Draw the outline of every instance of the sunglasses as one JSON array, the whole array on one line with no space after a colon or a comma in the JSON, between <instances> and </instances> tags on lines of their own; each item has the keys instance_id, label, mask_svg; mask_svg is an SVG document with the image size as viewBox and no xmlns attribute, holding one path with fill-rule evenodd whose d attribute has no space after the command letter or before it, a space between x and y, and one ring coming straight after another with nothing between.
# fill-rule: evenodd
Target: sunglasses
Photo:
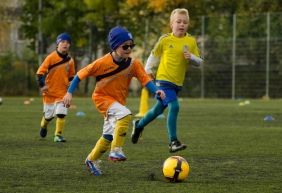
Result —
<instances>
[{"instance_id":1,"label":"sunglasses","mask_svg":"<svg viewBox=\"0 0 282 193\"><path fill-rule=\"evenodd\" d=\"M135 44L130 44L132 45L125 45L121 46L123 50L127 50L128 48L133 49L135 46Z\"/></svg>"}]
</instances>

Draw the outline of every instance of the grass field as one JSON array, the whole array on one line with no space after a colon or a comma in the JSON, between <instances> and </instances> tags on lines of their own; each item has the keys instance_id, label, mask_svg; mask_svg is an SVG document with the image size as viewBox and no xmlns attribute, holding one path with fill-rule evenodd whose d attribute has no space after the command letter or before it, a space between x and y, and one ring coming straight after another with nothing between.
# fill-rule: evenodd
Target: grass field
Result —
<instances>
[{"instance_id":1,"label":"grass field","mask_svg":"<svg viewBox=\"0 0 282 193\"><path fill-rule=\"evenodd\" d=\"M122 163L112 163L107 160L107 153L102 160L102 169L105 175L98 177L91 176L85 168L84 163L85 158L101 135L103 119L93 106L90 98L75 98L74 103L78 108L70 110L66 125L65 136L68 142L63 144L53 143L54 121L50 124L47 139L39 139L39 124L41 117L41 98L36 98L28 105L23 104L25 98L4 98L4 102L0 107L0 192L11 193L17 192L22 193L30 193L69 192L78 193L82 192L93 193L184 193L282 193L282 100L250 100L250 105L238 106L239 101L225 100L208 100L184 99L180 101L181 107L179 118L179 138L188 145L188 149L172 155L181 155L189 162L191 171L187 180L181 183L169 183L162 176L161 170L163 161L171 155L168 151L167 137L164 119L157 119L147 127L140 142L134 145L130 143L129 133L124 150L129 160ZM128 106L135 115L138 111L139 105L139 99L128 99ZM271 115L276 119L267 123L262 119L267 115ZM80 110L87 114L80 117L75 115Z\"/></svg>"}]
</instances>

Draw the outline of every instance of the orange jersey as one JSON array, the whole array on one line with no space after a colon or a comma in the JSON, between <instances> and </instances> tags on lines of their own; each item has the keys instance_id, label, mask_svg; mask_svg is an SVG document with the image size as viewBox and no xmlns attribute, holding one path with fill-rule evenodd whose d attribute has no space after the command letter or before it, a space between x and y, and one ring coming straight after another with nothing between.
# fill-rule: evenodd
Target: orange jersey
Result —
<instances>
[{"instance_id":1,"label":"orange jersey","mask_svg":"<svg viewBox=\"0 0 282 193\"><path fill-rule=\"evenodd\" d=\"M147 75L140 61L138 60L132 60L130 65L126 68L119 72L110 76L103 78L96 82L96 86L94 91L92 95L92 99L96 106L99 111L106 116L107 111L110 106L115 102L119 102L120 104L125 105L127 96L128 96L129 86L132 78L135 77L140 81L143 86L147 84L151 79ZM118 65L114 62L110 52L103 57L97 60L80 70L77 74L80 80L82 80L89 76L98 77L113 71L118 68Z\"/></svg>"},{"instance_id":2,"label":"orange jersey","mask_svg":"<svg viewBox=\"0 0 282 193\"><path fill-rule=\"evenodd\" d=\"M69 84L69 78L74 77L75 73L74 61L71 59L68 61L64 63L57 66L53 65L63 60L63 58L58 55L57 51L54 51L48 55L41 65L37 71L37 75L46 75L45 82L45 84L48 88L48 92L44 92L43 95L43 99L44 103L53 103L62 100L62 99L67 91Z\"/></svg>"}]
</instances>

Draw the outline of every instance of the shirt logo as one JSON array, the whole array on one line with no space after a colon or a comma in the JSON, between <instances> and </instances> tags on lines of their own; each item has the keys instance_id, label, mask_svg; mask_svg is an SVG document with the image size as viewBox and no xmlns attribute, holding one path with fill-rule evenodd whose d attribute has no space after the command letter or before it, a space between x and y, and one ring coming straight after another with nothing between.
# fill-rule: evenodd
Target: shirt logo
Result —
<instances>
[{"instance_id":1,"label":"shirt logo","mask_svg":"<svg viewBox=\"0 0 282 193\"><path fill-rule=\"evenodd\" d=\"M68 63L67 62L65 69L68 73L70 69L70 64Z\"/></svg>"},{"instance_id":2,"label":"shirt logo","mask_svg":"<svg viewBox=\"0 0 282 193\"><path fill-rule=\"evenodd\" d=\"M173 48L173 45L169 45L169 48Z\"/></svg>"}]
</instances>

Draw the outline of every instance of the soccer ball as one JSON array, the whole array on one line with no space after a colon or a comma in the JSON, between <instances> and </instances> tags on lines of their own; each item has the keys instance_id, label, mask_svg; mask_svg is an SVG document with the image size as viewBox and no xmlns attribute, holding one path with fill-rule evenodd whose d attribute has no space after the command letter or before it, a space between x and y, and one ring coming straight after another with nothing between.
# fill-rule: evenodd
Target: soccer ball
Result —
<instances>
[{"instance_id":1,"label":"soccer ball","mask_svg":"<svg viewBox=\"0 0 282 193\"><path fill-rule=\"evenodd\" d=\"M179 182L184 180L188 177L190 168L188 163L183 157L179 156L171 156L164 161L163 166L163 174L165 178L171 182Z\"/></svg>"}]
</instances>

